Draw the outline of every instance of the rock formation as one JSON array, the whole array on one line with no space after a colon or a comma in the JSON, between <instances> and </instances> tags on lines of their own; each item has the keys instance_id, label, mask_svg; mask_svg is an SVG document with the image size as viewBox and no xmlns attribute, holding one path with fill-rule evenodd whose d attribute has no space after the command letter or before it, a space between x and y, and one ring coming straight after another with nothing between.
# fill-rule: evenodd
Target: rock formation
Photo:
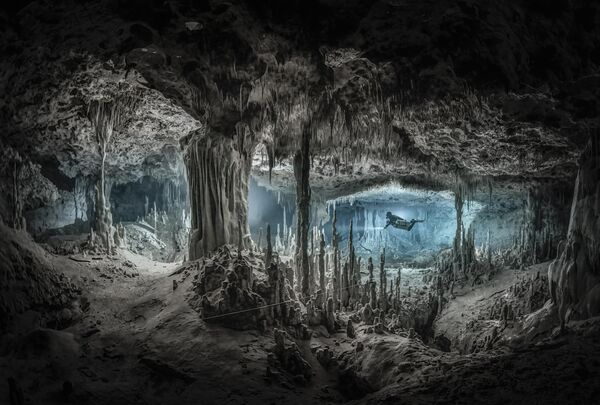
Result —
<instances>
[{"instance_id":1,"label":"rock formation","mask_svg":"<svg viewBox=\"0 0 600 405\"><path fill-rule=\"evenodd\" d=\"M237 244L241 237L243 249L249 246L248 234L247 203L248 185L251 163L252 140L242 128L239 134L222 134L212 131L206 133L198 131L189 135L182 140L190 188L192 220L189 245L189 256L191 260L199 258L228 243Z\"/></svg>"},{"instance_id":2,"label":"rock formation","mask_svg":"<svg viewBox=\"0 0 600 405\"><path fill-rule=\"evenodd\" d=\"M600 229L600 163L599 142L597 136L592 136L586 148L581 157L572 204L568 233L566 242L560 250L558 257L549 268L549 275L550 289L552 300L558 307L560 319L562 324L571 319L578 319L592 317L600 314L600 246L598 238L598 233Z\"/></svg>"},{"instance_id":3,"label":"rock formation","mask_svg":"<svg viewBox=\"0 0 600 405\"><path fill-rule=\"evenodd\" d=\"M302 132L302 138L300 150L295 154L293 162L294 174L297 185L296 191L297 205L297 218L298 220L296 229L297 233L295 258L295 262L300 275L301 292L304 298L308 298L310 294L309 265L308 250L309 224L309 216L311 192L309 183L310 163L310 142L311 136L310 127L305 127Z\"/></svg>"},{"instance_id":4,"label":"rock formation","mask_svg":"<svg viewBox=\"0 0 600 405\"><path fill-rule=\"evenodd\" d=\"M199 312L204 320L208 322L222 324L233 329L259 329L264 321L269 325L299 325L301 321L299 311L293 307L293 300L289 293L291 289L284 272L277 263L272 262L265 273L263 262L257 258L233 248L229 245L224 245L213 252L212 256L190 263L191 268L197 269L194 291L190 303Z\"/></svg>"}]
</instances>

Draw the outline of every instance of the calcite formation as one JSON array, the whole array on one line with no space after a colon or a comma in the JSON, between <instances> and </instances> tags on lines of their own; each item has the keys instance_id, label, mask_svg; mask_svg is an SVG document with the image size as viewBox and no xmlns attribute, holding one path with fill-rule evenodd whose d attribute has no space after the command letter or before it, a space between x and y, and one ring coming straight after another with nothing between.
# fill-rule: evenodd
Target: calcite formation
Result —
<instances>
[{"instance_id":1,"label":"calcite formation","mask_svg":"<svg viewBox=\"0 0 600 405\"><path fill-rule=\"evenodd\" d=\"M265 272L263 261L249 252L225 244L214 252L210 257L191 262L188 266L196 271L193 292L190 298L191 304L201 315L205 321L224 325L234 329L258 329L274 325L300 327L302 323L301 312L290 293L291 288L283 270L276 262L272 262Z\"/></svg>"},{"instance_id":2,"label":"calcite formation","mask_svg":"<svg viewBox=\"0 0 600 405\"><path fill-rule=\"evenodd\" d=\"M210 131L192 133L182 141L183 145L190 189L190 199L192 216L189 246L189 259L197 259L211 252L216 248L226 244L237 244L239 239L243 248L250 246L247 212L248 183L251 165L252 140L244 129L233 138Z\"/></svg>"},{"instance_id":3,"label":"calcite formation","mask_svg":"<svg viewBox=\"0 0 600 405\"><path fill-rule=\"evenodd\" d=\"M550 293L553 301L557 306L562 325L569 319L586 318L600 314L600 247L598 239L598 231L600 227L600 181L600 158L598 137L592 136L581 158L579 170L576 181L566 242L559 251L559 255L549 268Z\"/></svg>"}]
</instances>

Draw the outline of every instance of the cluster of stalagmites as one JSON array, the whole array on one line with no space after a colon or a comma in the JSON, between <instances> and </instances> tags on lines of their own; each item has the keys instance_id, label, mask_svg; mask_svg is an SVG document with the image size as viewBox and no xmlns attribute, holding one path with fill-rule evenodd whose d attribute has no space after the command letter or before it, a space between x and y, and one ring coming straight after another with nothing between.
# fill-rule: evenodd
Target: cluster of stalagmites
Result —
<instances>
[{"instance_id":1,"label":"cluster of stalagmites","mask_svg":"<svg viewBox=\"0 0 600 405\"><path fill-rule=\"evenodd\" d=\"M308 325L314 327L324 324L330 333L345 327L347 338L355 338L357 333L354 324L361 323L368 326L363 332L382 334L387 332L396 333L403 331L412 331L412 336L418 332L421 336L426 336L430 333L432 324L444 301L444 291L440 277L429 275L423 281L429 286L423 289L411 289L409 285L405 291L401 291L402 281L400 268L393 276L390 269L385 269L385 251L381 254L379 264L379 280L375 282L373 261L370 257L367 265L368 279L362 282L360 259L355 256L351 236L349 236L349 261L344 265L340 284L336 270L343 267L338 263L334 263L334 268L324 294L319 288L310 298L306 306ZM347 322L340 321L339 312L349 312L349 318ZM334 257L339 260L340 254L335 244L336 240L334 232Z\"/></svg>"},{"instance_id":2,"label":"cluster of stalagmites","mask_svg":"<svg viewBox=\"0 0 600 405\"><path fill-rule=\"evenodd\" d=\"M381 263L381 274L379 283L373 280L373 263L369 261L370 279L361 283L359 260L355 259L357 279L355 286L348 285L350 276L343 277L344 282L335 289L338 299L334 299L334 274L323 274L323 278L318 284L324 284L328 278L329 286L322 290L311 284L314 293L307 297L301 297L294 289L299 284L290 268L285 266L268 246L263 254L226 245L217 249L210 256L190 263L197 271L190 303L201 315L206 322L217 323L233 329L244 330L248 329L273 330L276 344L271 351L268 374L274 378L280 375L275 370L284 370L292 376L295 383L302 384L311 376L310 367L292 339L309 339L313 333L345 333L349 339L355 339L359 333L394 333L410 331L410 336L417 337L415 330L422 334L438 312L437 297L432 293L408 290L405 297L400 296L400 275L388 282L382 254ZM326 348L318 348L314 355L324 367L332 367L336 362L334 352ZM368 326L359 332L355 326L361 323ZM355 266L346 265L344 273ZM341 312L348 312L348 318L342 317Z\"/></svg>"},{"instance_id":3,"label":"cluster of stalagmites","mask_svg":"<svg viewBox=\"0 0 600 405\"><path fill-rule=\"evenodd\" d=\"M203 319L208 322L218 323L234 329L267 329L268 327L283 325L297 327L297 334L300 338L303 334L301 311L287 277L289 273L284 266L273 259L265 269L264 261L249 250L242 250L225 244L216 250L209 256L194 262L198 269L194 285L195 294L192 304L202 315Z\"/></svg>"},{"instance_id":4,"label":"cluster of stalagmites","mask_svg":"<svg viewBox=\"0 0 600 405\"><path fill-rule=\"evenodd\" d=\"M214 251L212 255L194 262L199 267L195 287L197 307L205 320L238 329L267 328L271 326L294 326L297 330L293 334L299 337L306 334L306 326L313 327L324 326L329 333L334 333L342 328L346 328L350 337L354 336L353 326L340 319L339 312L351 312L351 322L361 322L374 327L367 330L375 332L414 329L420 332L426 331L438 312L443 293L439 279L430 277L425 281L433 286L429 291L408 289L401 295L401 274L399 269L395 277L388 276L388 270L384 269L385 253L380 256L379 282L374 281L374 266L370 258L367 268L370 277L365 282L361 282L360 259L356 258L350 237L350 262L344 264L341 278L336 276L341 265L335 265L332 273L326 273L322 263L309 281L309 289L314 292L307 297L299 295L300 283L292 270L279 260L269 245L263 254L249 250L240 250L226 245ZM334 256L340 258L337 250Z\"/></svg>"}]
</instances>

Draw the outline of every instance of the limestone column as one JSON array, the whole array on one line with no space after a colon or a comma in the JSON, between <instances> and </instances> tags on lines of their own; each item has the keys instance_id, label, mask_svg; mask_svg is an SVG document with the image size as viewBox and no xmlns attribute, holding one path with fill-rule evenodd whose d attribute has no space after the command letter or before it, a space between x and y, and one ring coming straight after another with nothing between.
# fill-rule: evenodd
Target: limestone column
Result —
<instances>
[{"instance_id":1,"label":"limestone column","mask_svg":"<svg viewBox=\"0 0 600 405\"><path fill-rule=\"evenodd\" d=\"M238 244L241 239L241 248L247 248L250 243L248 219L248 183L251 167L253 144L247 130L236 131L235 135L227 136L209 128L205 130L197 130L181 140L189 180L191 215L191 230L189 240L189 260L195 260L226 244Z\"/></svg>"},{"instance_id":2,"label":"limestone column","mask_svg":"<svg viewBox=\"0 0 600 405\"><path fill-rule=\"evenodd\" d=\"M302 132L302 140L300 149L296 153L293 160L294 174L296 181L296 206L297 204L296 250L295 255L297 268L301 277L300 283L302 296L308 298L310 294L310 290L308 246L310 211L310 205L311 191L309 182L310 162L310 127L305 127Z\"/></svg>"}]
</instances>

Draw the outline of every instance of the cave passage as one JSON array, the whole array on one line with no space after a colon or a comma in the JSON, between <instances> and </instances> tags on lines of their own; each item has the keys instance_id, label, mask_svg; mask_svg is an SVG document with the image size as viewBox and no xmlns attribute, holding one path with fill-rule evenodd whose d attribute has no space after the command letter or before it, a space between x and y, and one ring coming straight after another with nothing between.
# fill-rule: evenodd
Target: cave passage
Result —
<instances>
[{"instance_id":1,"label":"cave passage","mask_svg":"<svg viewBox=\"0 0 600 405\"><path fill-rule=\"evenodd\" d=\"M385 247L388 257L398 262L415 260L429 255L432 259L439 251L451 248L456 228L456 213L453 194L448 191L411 190L392 184L373 188L354 194L327 201L313 208L312 216L313 232L310 243L313 249L318 245L318 235L322 232L327 246L332 243L332 228L333 210L337 210L337 231L340 235L339 240L343 246L347 243L350 223L352 220L356 254L366 260L369 256L376 257ZM293 196L280 194L282 192L270 191L252 179L249 190L249 220L252 237L255 243L265 244L267 223L273 229L271 243L275 246L281 246L284 251L291 251L287 245L295 243L292 230L295 226ZM499 218L500 214L486 204L473 201L463 214L463 222L467 230L475 219L479 224L485 221L484 216L492 217L493 226L490 230L494 235L491 248L496 249L504 248L512 242L518 230L509 224L502 224ZM421 219L425 221L417 225L409 232L391 227L385 228L387 211L407 219ZM512 201L512 210L507 214L515 216L523 196L514 196L516 201ZM479 231L476 235L476 243L480 246L487 244L487 234ZM483 226L491 227L490 223L486 222ZM344 255L346 249L342 248Z\"/></svg>"},{"instance_id":2,"label":"cave passage","mask_svg":"<svg viewBox=\"0 0 600 405\"><path fill-rule=\"evenodd\" d=\"M597 404L600 392L600 3L587 0L252 0L30 0L0 5L0 404L96 405L115 404L432 404Z\"/></svg>"}]
</instances>

